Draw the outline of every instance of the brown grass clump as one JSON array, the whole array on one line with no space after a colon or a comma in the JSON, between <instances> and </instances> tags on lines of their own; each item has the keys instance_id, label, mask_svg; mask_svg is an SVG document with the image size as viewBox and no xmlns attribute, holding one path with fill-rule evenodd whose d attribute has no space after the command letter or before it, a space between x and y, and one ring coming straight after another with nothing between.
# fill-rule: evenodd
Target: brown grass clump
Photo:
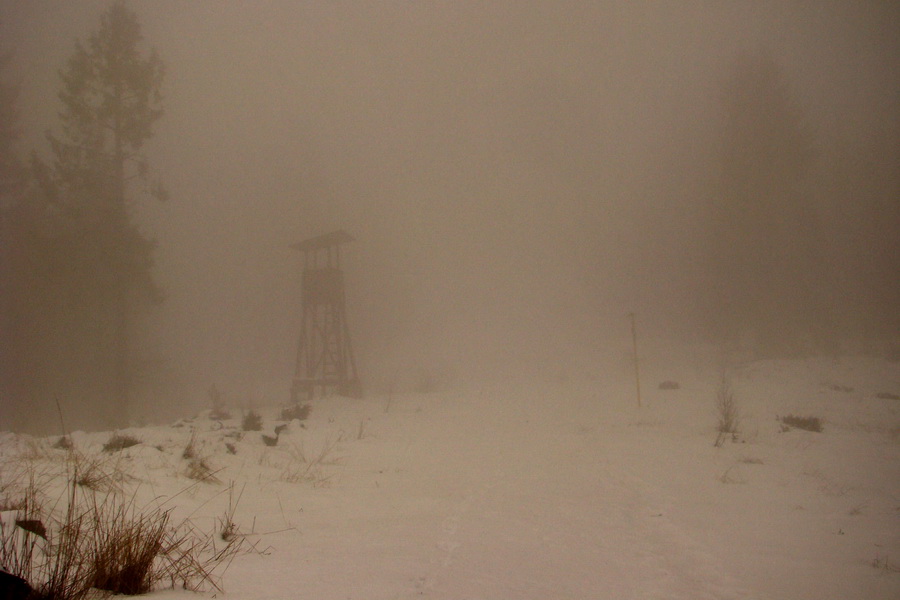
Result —
<instances>
[{"instance_id":1,"label":"brown grass clump","mask_svg":"<svg viewBox=\"0 0 900 600\"><path fill-rule=\"evenodd\" d=\"M191 479L198 481L210 483L221 483L219 479L215 476L216 471L210 466L206 459L197 457L188 461L185 471L185 476Z\"/></svg>"},{"instance_id":2,"label":"brown grass clump","mask_svg":"<svg viewBox=\"0 0 900 600\"><path fill-rule=\"evenodd\" d=\"M22 491L22 499L15 520L0 520L0 565L9 573L26 581L32 591L28 599L77 600L85 596L90 590L90 580L82 551L83 543L89 531L84 515L70 504L62 519L54 518L47 506L41 489L42 483L38 481L33 470L29 474L28 484ZM75 494L74 483L69 490L71 499Z\"/></svg>"},{"instance_id":3,"label":"brown grass clump","mask_svg":"<svg viewBox=\"0 0 900 600\"><path fill-rule=\"evenodd\" d=\"M132 501L121 501L108 495L102 502L94 502L88 509L92 533L88 550L91 583L94 588L117 594L131 595L144 594L168 585L174 588L177 584L189 590L219 589L212 573L220 565L226 566L239 549L239 543L225 543L218 547L211 536L200 532L187 523L178 527L170 525L170 511L156 507L139 510Z\"/></svg>"},{"instance_id":4,"label":"brown grass clump","mask_svg":"<svg viewBox=\"0 0 900 600\"><path fill-rule=\"evenodd\" d=\"M800 429L813 432L822 432L822 422L820 418L816 417L801 417L790 414L786 416L780 417L779 420L783 425L784 431L794 428Z\"/></svg>"},{"instance_id":5,"label":"brown grass clump","mask_svg":"<svg viewBox=\"0 0 900 600\"><path fill-rule=\"evenodd\" d=\"M240 548L240 538L225 542L196 530L188 521L177 527L170 524L170 512L154 506L140 508L117 492L99 494L93 491L84 492L71 473L64 497L54 501L63 509L49 508L45 488L32 471L28 485L21 491L22 499L15 502L16 518L0 518L0 565L9 573L26 581L32 590L29 600L80 600L94 595L99 590L115 594L143 594L168 585L199 591L218 589L214 572L226 567Z\"/></svg>"},{"instance_id":6,"label":"brown grass clump","mask_svg":"<svg viewBox=\"0 0 900 600\"><path fill-rule=\"evenodd\" d=\"M103 447L103 451L108 452L114 452L138 445L142 442L133 436L114 433L104 445Z\"/></svg>"},{"instance_id":7,"label":"brown grass clump","mask_svg":"<svg viewBox=\"0 0 900 600\"><path fill-rule=\"evenodd\" d=\"M158 564L158 558L164 558L164 545L169 523L169 512L156 510L145 513L135 511L133 504L116 502L113 497L107 496L102 503L92 506L89 514L93 522L93 534L90 541L91 577L93 587L116 594L134 595L147 593L153 589L165 575L165 565Z\"/></svg>"},{"instance_id":8,"label":"brown grass clump","mask_svg":"<svg viewBox=\"0 0 900 600\"><path fill-rule=\"evenodd\" d=\"M71 470L70 476L73 483L84 488L97 492L107 494L122 492L122 485L133 479L122 467L120 459L113 459L109 457L87 455L73 450L69 455Z\"/></svg>"}]
</instances>

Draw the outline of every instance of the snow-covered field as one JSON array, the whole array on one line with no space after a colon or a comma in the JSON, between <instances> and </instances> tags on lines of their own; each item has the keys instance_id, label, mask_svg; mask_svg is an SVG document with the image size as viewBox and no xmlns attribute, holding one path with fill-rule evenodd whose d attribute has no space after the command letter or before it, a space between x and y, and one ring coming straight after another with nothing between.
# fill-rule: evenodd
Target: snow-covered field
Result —
<instances>
[{"instance_id":1,"label":"snow-covered field","mask_svg":"<svg viewBox=\"0 0 900 600\"><path fill-rule=\"evenodd\" d=\"M116 453L117 466L134 477L122 485L141 502L174 505L176 519L189 518L197 527L214 530L229 512L251 551L238 555L221 578L225 597L240 600L300 598L378 600L416 598L449 599L801 599L900 598L900 399L900 364L873 359L856 358L753 362L730 371L733 392L741 412L740 433L717 448L715 396L722 372L702 361L682 357L677 368L655 369L651 361L642 373L643 403L639 409L626 362L587 361L550 381L525 377L464 392L376 395L359 400L336 397L315 400L308 420L291 422L272 448L261 437L273 434L278 407L262 407L264 431L241 433L239 418L219 423L203 415L171 425L125 430L143 443ZM0 433L3 474L26 461L61 463L65 452L51 447L56 438L38 440ZM212 471L216 480L199 483L189 478L183 453L192 435L196 435L196 453ZM776 418L790 414L822 418L822 433L786 428ZM72 434L79 451L98 454L110 433ZM189 598L192 593L172 590L154 593L158 598ZM678 390L659 390L662 380L677 380Z\"/></svg>"}]
</instances>

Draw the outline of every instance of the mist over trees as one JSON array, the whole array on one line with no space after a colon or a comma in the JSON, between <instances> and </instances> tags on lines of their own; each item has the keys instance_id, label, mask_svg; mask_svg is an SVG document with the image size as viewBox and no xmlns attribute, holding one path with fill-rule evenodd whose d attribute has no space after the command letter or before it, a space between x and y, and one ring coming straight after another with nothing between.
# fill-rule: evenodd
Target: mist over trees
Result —
<instances>
[{"instance_id":1,"label":"mist over trees","mask_svg":"<svg viewBox=\"0 0 900 600\"><path fill-rule=\"evenodd\" d=\"M830 133L808 115L796 96L794 84L771 54L739 52L720 82L723 125L719 142L719 178L716 184L707 243L711 259L711 284L715 305L711 327L714 341L766 358L838 352L842 345L892 343L897 330L896 304L900 299L896 283L886 284L899 269L896 236L884 233L899 226L896 187L892 193L889 175L880 172L871 182L861 182L847 165L860 161L846 140L824 137ZM882 147L885 157L868 156L874 165L896 154L896 150ZM856 264L853 277L846 272L848 264Z\"/></svg>"},{"instance_id":2,"label":"mist over trees","mask_svg":"<svg viewBox=\"0 0 900 600\"><path fill-rule=\"evenodd\" d=\"M896 174L879 167L896 159L897 149L878 143L876 135L863 145L839 136L811 118L796 96L794 83L770 53L738 53L721 82L722 127L719 144L719 179L716 184L708 238L714 301L712 339L731 348L741 348L762 357L782 357L865 349L894 344L897 331L896 307L900 297L895 275L900 269L896 229L899 225ZM872 176L869 180L860 177L860 171L869 169Z\"/></svg>"},{"instance_id":3,"label":"mist over trees","mask_svg":"<svg viewBox=\"0 0 900 600\"><path fill-rule=\"evenodd\" d=\"M79 41L61 73L59 127L47 136L50 147L49 162L35 155L32 160L32 184L4 209L4 246L16 250L5 266L4 280L9 285L4 308L9 352L4 352L4 390L23 410L16 412L47 419L57 398L75 425L83 425L77 415L90 406L105 418L104 426L126 425L136 366L141 356L135 338L136 326L148 306L161 300L161 293L152 276L154 242L143 234L133 217L131 203L142 192L164 199L165 191L152 177L141 150L162 115L161 86L164 68L155 51L141 52L142 33L136 15L121 1L113 3L102 15L99 28L84 44Z\"/></svg>"},{"instance_id":4,"label":"mist over trees","mask_svg":"<svg viewBox=\"0 0 900 600\"><path fill-rule=\"evenodd\" d=\"M187 0L86 0L64 3L0 1L0 37L12 54L0 68L0 168L2 175L0 430L38 420L56 432L55 398L59 398L69 427L109 427L149 415L179 416L204 406L212 382L232 400L246 405L287 399L298 330L301 266L291 243L340 228L358 239L346 249L348 317L364 385L371 392L417 377L456 387L565 372L573 354L628 353L628 313L636 313L641 336L758 357L883 350L900 338L900 168L900 71L895 8L884 3L623 3L565 2L464 3L194 2ZM159 203L158 167L180 202ZM164 67L150 45L165 51Z\"/></svg>"},{"instance_id":5,"label":"mist over trees","mask_svg":"<svg viewBox=\"0 0 900 600\"><path fill-rule=\"evenodd\" d=\"M713 290L718 302L716 333L725 343L747 345L763 356L794 354L811 350L815 323L824 317L815 307L814 291L821 274L816 272L817 226L818 212L805 180L815 159L814 136L781 68L770 55L742 53L736 57L722 82L721 101L724 119L721 135L720 178L715 196L710 233L710 251L713 256Z\"/></svg>"}]
</instances>

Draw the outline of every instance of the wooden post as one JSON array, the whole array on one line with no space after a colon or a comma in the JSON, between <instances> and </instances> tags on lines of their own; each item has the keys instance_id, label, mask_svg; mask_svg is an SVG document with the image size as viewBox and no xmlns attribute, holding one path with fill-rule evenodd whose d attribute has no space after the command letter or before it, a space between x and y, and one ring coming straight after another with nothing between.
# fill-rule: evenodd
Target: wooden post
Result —
<instances>
[{"instance_id":1,"label":"wooden post","mask_svg":"<svg viewBox=\"0 0 900 600\"><path fill-rule=\"evenodd\" d=\"M638 352L637 345L635 317L635 313L631 312L628 316L630 317L634 356L634 364L637 400L638 407L640 408L642 404L641 399Z\"/></svg>"}]
</instances>

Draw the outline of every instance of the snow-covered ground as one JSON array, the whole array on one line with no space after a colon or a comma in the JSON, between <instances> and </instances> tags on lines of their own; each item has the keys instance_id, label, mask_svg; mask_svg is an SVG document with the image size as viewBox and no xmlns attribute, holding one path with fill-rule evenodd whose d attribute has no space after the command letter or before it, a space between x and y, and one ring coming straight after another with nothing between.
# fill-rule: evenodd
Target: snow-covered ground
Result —
<instances>
[{"instance_id":1,"label":"snow-covered ground","mask_svg":"<svg viewBox=\"0 0 900 600\"><path fill-rule=\"evenodd\" d=\"M291 422L274 447L264 445L262 434L272 435L278 407L261 407L265 430L241 434L239 418L220 423L203 416L179 423L124 431L143 442L116 454L117 466L134 477L123 485L143 502L175 506L175 519L188 518L198 527L213 530L233 507L233 520L255 549L236 557L222 578L224 597L240 600L297 598L378 600L416 598L447 599L799 599L900 598L900 400L880 396L900 394L900 364L863 358L754 362L729 371L734 395L741 412L740 433L717 448L715 398L722 372L684 355L676 368L656 369L650 360L642 374L642 405L639 409L626 362L587 361L550 381L523 377L512 383L487 384L470 392L378 395L356 400L337 397L315 400L309 420ZM61 462L64 451L50 448L55 438L41 440L0 433L0 454L6 469L27 460ZM212 470L216 481L199 483L187 477L188 461L182 455L192 435L196 435L196 452ZM822 433L784 428L776 417L790 414L822 418ZM109 433L72 434L79 451L98 454ZM160 591L156 598L192 598L185 591ZM659 390L662 380L677 380L678 390Z\"/></svg>"}]
</instances>

